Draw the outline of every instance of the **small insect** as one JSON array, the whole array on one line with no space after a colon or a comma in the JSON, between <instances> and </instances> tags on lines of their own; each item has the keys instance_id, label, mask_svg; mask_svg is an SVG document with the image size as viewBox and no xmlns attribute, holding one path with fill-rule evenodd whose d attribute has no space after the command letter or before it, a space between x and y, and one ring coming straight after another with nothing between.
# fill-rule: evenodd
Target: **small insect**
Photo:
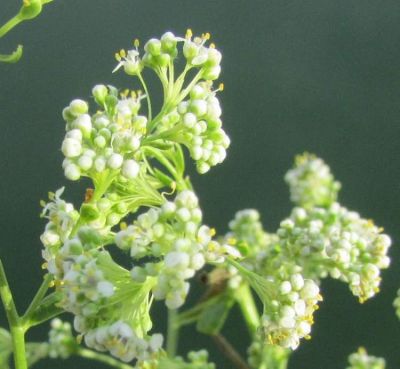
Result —
<instances>
[{"instance_id":1,"label":"small insect","mask_svg":"<svg viewBox=\"0 0 400 369\"><path fill-rule=\"evenodd\" d=\"M87 188L85 194L84 202L87 203L89 203L91 200L93 196L94 190L93 188Z\"/></svg>"}]
</instances>

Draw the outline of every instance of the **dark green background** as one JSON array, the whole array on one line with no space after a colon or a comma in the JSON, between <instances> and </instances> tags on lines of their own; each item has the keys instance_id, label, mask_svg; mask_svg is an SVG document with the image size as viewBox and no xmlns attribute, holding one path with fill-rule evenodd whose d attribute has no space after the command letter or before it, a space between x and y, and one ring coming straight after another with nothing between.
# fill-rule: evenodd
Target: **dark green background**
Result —
<instances>
[{"instance_id":1,"label":"dark green background","mask_svg":"<svg viewBox=\"0 0 400 369\"><path fill-rule=\"evenodd\" d=\"M287 189L282 179L295 154L308 150L324 158L343 185L340 199L346 206L374 219L394 238L392 269L383 273L382 293L360 306L344 284L327 280L321 285L325 299L316 317L312 340L303 343L293 356L290 369L345 369L348 354L363 344L373 354L387 358L389 368L397 368L400 362L400 326L391 305L400 284L398 239L400 172L399 158L400 112L400 2L396 0L377 1L363 0L223 1L55 0L54 4L48 5L39 19L21 26L0 41L0 53L13 49L20 42L25 43L25 55L17 65L0 65L0 256L5 262L18 305L25 308L42 276L39 236L45 223L39 217L39 200L66 183L62 175L60 146L64 132L61 110L72 98L89 96L92 85L102 82L130 88L131 80L121 74L112 75L114 51L129 46L135 37L145 40L169 29L182 35L189 26L196 33L209 31L224 57L222 78L227 89L221 94L225 127L233 141L226 162L204 176L192 175L208 222L222 232L235 211L247 207L259 208L267 229L274 230L290 210ZM242 353L248 335L242 323L233 317L225 331ZM38 368L99 368L103 366L81 360L39 363ZM187 330L180 347L182 352L210 345L206 337L190 334ZM6 21L18 9L18 1L0 0L0 22ZM84 184L68 183L66 198L81 200ZM232 368L219 353L213 352L212 357L221 369ZM29 333L30 338L39 340L46 336L45 328ZM156 308L158 319L162 320L163 309ZM0 323L6 324L1 312Z\"/></svg>"}]
</instances>

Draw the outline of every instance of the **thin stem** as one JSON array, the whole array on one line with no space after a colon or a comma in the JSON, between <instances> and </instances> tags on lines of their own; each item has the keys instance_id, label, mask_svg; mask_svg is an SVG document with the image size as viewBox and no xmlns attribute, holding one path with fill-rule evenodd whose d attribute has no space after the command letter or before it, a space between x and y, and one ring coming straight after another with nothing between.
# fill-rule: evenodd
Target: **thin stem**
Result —
<instances>
[{"instance_id":1,"label":"thin stem","mask_svg":"<svg viewBox=\"0 0 400 369\"><path fill-rule=\"evenodd\" d=\"M165 156L158 152L158 150L153 148L149 146L146 146L145 149L147 151L162 164L163 164L166 169L168 169L168 170L174 178L175 180L179 181L180 179L175 169L171 164L165 157Z\"/></svg>"},{"instance_id":2,"label":"thin stem","mask_svg":"<svg viewBox=\"0 0 400 369\"><path fill-rule=\"evenodd\" d=\"M142 73L138 73L138 77L142 85L146 95L146 97L148 108L148 121L151 122L152 118L152 106L150 97L148 89L146 84L141 74Z\"/></svg>"},{"instance_id":3,"label":"thin stem","mask_svg":"<svg viewBox=\"0 0 400 369\"><path fill-rule=\"evenodd\" d=\"M46 274L42 283L33 299L31 303L27 309L23 317L22 317L24 325L27 324L29 325L29 320L32 314L36 309L42 301L48 290L50 284L53 278L54 277L50 274Z\"/></svg>"},{"instance_id":4,"label":"thin stem","mask_svg":"<svg viewBox=\"0 0 400 369\"><path fill-rule=\"evenodd\" d=\"M225 337L220 334L212 336L212 337L217 347L232 363L236 368L241 369L250 369L250 368L245 361L240 355L233 347Z\"/></svg>"},{"instance_id":5,"label":"thin stem","mask_svg":"<svg viewBox=\"0 0 400 369\"><path fill-rule=\"evenodd\" d=\"M248 329L251 336L254 336L257 330L260 325L260 320L259 313L255 304L255 302L249 286L247 283L243 283L242 285L235 295L235 298L238 303L241 310L246 323Z\"/></svg>"},{"instance_id":6,"label":"thin stem","mask_svg":"<svg viewBox=\"0 0 400 369\"><path fill-rule=\"evenodd\" d=\"M0 28L0 38L4 36L6 34L16 26L20 23L22 22L22 20L19 15L16 15L8 21L1 27Z\"/></svg>"},{"instance_id":7,"label":"thin stem","mask_svg":"<svg viewBox=\"0 0 400 369\"><path fill-rule=\"evenodd\" d=\"M25 336L24 338L25 331L24 327L20 323L20 319L17 312L14 301L6 276L3 265L0 259L0 296L4 306L12 337L13 351L14 361L16 369L27 369L27 365L25 347Z\"/></svg>"},{"instance_id":8,"label":"thin stem","mask_svg":"<svg viewBox=\"0 0 400 369\"><path fill-rule=\"evenodd\" d=\"M0 259L0 296L5 309L7 318L10 328L19 325L19 317L15 305L13 298L7 279L2 262Z\"/></svg>"},{"instance_id":9,"label":"thin stem","mask_svg":"<svg viewBox=\"0 0 400 369\"><path fill-rule=\"evenodd\" d=\"M77 355L84 358L97 361L103 363L104 363L112 367L120 369L134 369L134 367L128 364L126 364L110 356L99 353L96 352L88 349L79 348L75 355Z\"/></svg>"},{"instance_id":10,"label":"thin stem","mask_svg":"<svg viewBox=\"0 0 400 369\"><path fill-rule=\"evenodd\" d=\"M168 325L166 350L169 357L173 357L176 355L177 351L178 344L179 328L179 324L177 324L178 315L178 311L175 309L168 309Z\"/></svg>"}]
</instances>

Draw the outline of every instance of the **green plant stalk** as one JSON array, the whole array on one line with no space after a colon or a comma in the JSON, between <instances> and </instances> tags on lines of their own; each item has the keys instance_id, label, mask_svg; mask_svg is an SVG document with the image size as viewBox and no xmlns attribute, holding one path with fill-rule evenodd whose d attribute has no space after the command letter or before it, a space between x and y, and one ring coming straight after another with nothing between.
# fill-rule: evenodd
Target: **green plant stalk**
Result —
<instances>
[{"instance_id":1,"label":"green plant stalk","mask_svg":"<svg viewBox=\"0 0 400 369\"><path fill-rule=\"evenodd\" d=\"M240 308L246 323L249 332L252 338L254 336L257 330L260 325L260 317L250 288L247 283L243 283L235 294L235 298Z\"/></svg>"},{"instance_id":2,"label":"green plant stalk","mask_svg":"<svg viewBox=\"0 0 400 369\"><path fill-rule=\"evenodd\" d=\"M27 328L28 329L30 327L29 322L29 320L32 314L36 309L42 301L48 290L50 284L53 278L54 277L50 274L46 274L42 283L32 301L22 318L24 324Z\"/></svg>"},{"instance_id":3,"label":"green plant stalk","mask_svg":"<svg viewBox=\"0 0 400 369\"><path fill-rule=\"evenodd\" d=\"M263 347L262 362L258 369L287 369L289 358L291 351L288 349L283 348L279 346L273 345L267 345Z\"/></svg>"},{"instance_id":4,"label":"green plant stalk","mask_svg":"<svg viewBox=\"0 0 400 369\"><path fill-rule=\"evenodd\" d=\"M4 306L12 337L13 351L14 360L15 364L15 369L27 369L26 353L25 348L25 330L21 323L20 319L17 312L12 294L7 280L2 262L0 259L0 295L2 302Z\"/></svg>"},{"instance_id":5,"label":"green plant stalk","mask_svg":"<svg viewBox=\"0 0 400 369\"><path fill-rule=\"evenodd\" d=\"M248 283L243 283L235 295L235 298L241 310L251 337L254 337L261 323L260 318L250 287ZM288 349L283 348L279 346L266 344L263 348L261 364L258 369L286 369L288 365L288 362L291 351ZM238 264L234 262L233 265Z\"/></svg>"},{"instance_id":6,"label":"green plant stalk","mask_svg":"<svg viewBox=\"0 0 400 369\"><path fill-rule=\"evenodd\" d=\"M179 332L178 315L178 311L175 309L168 309L168 318L167 333L167 337L166 350L169 357L173 357L175 356L177 352Z\"/></svg>"},{"instance_id":7,"label":"green plant stalk","mask_svg":"<svg viewBox=\"0 0 400 369\"><path fill-rule=\"evenodd\" d=\"M119 369L134 369L134 367L130 365L117 360L112 357L87 349L80 348L76 353L76 355L87 359L94 360L99 362L104 363L112 367Z\"/></svg>"},{"instance_id":8,"label":"green plant stalk","mask_svg":"<svg viewBox=\"0 0 400 369\"><path fill-rule=\"evenodd\" d=\"M18 15L16 15L8 21L2 26L0 28L0 38L7 34L10 31L20 23L24 20Z\"/></svg>"}]
</instances>

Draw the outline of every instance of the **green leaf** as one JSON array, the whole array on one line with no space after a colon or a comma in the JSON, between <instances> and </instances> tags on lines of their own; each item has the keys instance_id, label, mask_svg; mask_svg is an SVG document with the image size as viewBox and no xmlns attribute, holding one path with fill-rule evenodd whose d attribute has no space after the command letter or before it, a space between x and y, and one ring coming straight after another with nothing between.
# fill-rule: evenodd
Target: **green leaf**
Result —
<instances>
[{"instance_id":1,"label":"green leaf","mask_svg":"<svg viewBox=\"0 0 400 369\"><path fill-rule=\"evenodd\" d=\"M235 301L230 295L224 293L216 299L214 303L207 306L201 313L196 326L197 330L202 333L210 335L215 335L219 333L222 328L233 305Z\"/></svg>"},{"instance_id":2,"label":"green leaf","mask_svg":"<svg viewBox=\"0 0 400 369\"><path fill-rule=\"evenodd\" d=\"M11 63L17 63L20 59L22 57L23 51L23 47L22 45L18 45L17 49L12 53L7 55L5 54L0 54L0 62Z\"/></svg>"}]
</instances>

